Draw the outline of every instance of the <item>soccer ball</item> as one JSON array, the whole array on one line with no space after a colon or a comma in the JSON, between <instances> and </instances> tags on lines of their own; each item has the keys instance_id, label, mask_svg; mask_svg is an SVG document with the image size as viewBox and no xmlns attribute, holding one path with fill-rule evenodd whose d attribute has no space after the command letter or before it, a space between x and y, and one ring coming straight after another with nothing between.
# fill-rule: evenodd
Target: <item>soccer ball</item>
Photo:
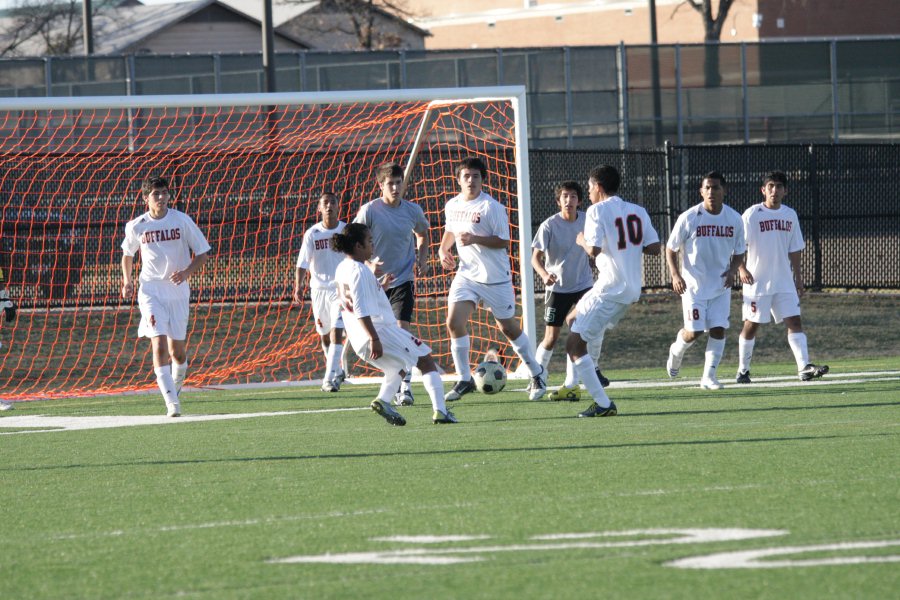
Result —
<instances>
[{"instance_id":1,"label":"soccer ball","mask_svg":"<svg viewBox=\"0 0 900 600\"><path fill-rule=\"evenodd\" d=\"M505 387L507 379L507 374L505 369L500 363L491 361L486 361L477 366L473 375L476 387L479 392L486 394L494 394L500 392Z\"/></svg>"}]
</instances>

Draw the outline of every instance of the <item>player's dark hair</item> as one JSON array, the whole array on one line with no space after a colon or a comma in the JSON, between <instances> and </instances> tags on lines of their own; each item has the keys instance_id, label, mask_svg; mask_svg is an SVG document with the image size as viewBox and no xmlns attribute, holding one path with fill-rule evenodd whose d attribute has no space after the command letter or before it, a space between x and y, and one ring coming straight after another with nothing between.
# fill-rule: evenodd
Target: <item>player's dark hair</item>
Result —
<instances>
[{"instance_id":1,"label":"player's dark hair","mask_svg":"<svg viewBox=\"0 0 900 600\"><path fill-rule=\"evenodd\" d=\"M609 195L614 194L618 191L621 181L621 177L618 171L613 167L609 165L602 165L591 169L589 177L602 187L605 193Z\"/></svg>"},{"instance_id":2,"label":"player's dark hair","mask_svg":"<svg viewBox=\"0 0 900 600\"><path fill-rule=\"evenodd\" d=\"M771 171L764 176L763 182L763 186L770 182L780 183L786 187L787 187L787 177L785 173L781 171Z\"/></svg>"},{"instance_id":3,"label":"player's dark hair","mask_svg":"<svg viewBox=\"0 0 900 600\"><path fill-rule=\"evenodd\" d=\"M389 179L396 177L403 177L404 173L403 168L397 163L392 161L381 164L377 167L375 173L377 183L381 183Z\"/></svg>"},{"instance_id":4,"label":"player's dark hair","mask_svg":"<svg viewBox=\"0 0 900 600\"><path fill-rule=\"evenodd\" d=\"M322 192L319 196L318 201L320 201L324 198L327 197L334 197L339 204L341 200L339 195L332 191L327 190Z\"/></svg>"},{"instance_id":5,"label":"player's dark hair","mask_svg":"<svg viewBox=\"0 0 900 600\"><path fill-rule=\"evenodd\" d=\"M714 179L719 181L722 186L726 185L726 180L724 176L720 172L716 171L711 171L706 173L701 180L701 183L706 180L710 179Z\"/></svg>"},{"instance_id":6,"label":"player's dark hair","mask_svg":"<svg viewBox=\"0 0 900 600\"><path fill-rule=\"evenodd\" d=\"M366 234L370 229L367 225L360 223L350 223L340 232L333 235L331 246L334 251L350 255L354 252L356 245L364 243Z\"/></svg>"},{"instance_id":7,"label":"player's dark hair","mask_svg":"<svg viewBox=\"0 0 900 600\"><path fill-rule=\"evenodd\" d=\"M142 195L145 196L149 195L154 189L164 188L168 190L169 188L169 184L167 179L161 176L155 175L150 175L143 180L141 188Z\"/></svg>"},{"instance_id":8,"label":"player's dark hair","mask_svg":"<svg viewBox=\"0 0 900 600\"><path fill-rule=\"evenodd\" d=\"M471 156L462 159L457 165L455 172L457 178L458 178L463 169L479 170L483 179L486 179L487 175L487 168L484 162L480 158Z\"/></svg>"},{"instance_id":9,"label":"player's dark hair","mask_svg":"<svg viewBox=\"0 0 900 600\"><path fill-rule=\"evenodd\" d=\"M555 186L554 192L556 200L558 201L563 191L571 191L576 193L579 202L583 201L584 197L584 192L582 186L577 182L573 180L568 180L560 183Z\"/></svg>"}]
</instances>

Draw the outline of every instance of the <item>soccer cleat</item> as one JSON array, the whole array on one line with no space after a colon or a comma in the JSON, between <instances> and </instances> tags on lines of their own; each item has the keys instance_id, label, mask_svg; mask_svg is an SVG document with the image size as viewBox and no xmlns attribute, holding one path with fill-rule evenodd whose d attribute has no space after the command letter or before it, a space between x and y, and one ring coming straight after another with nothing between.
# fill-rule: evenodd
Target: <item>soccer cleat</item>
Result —
<instances>
[{"instance_id":1,"label":"soccer cleat","mask_svg":"<svg viewBox=\"0 0 900 600\"><path fill-rule=\"evenodd\" d=\"M718 390L723 389L724 386L714 377L707 378L703 377L700 382L700 388L706 390Z\"/></svg>"},{"instance_id":2,"label":"soccer cleat","mask_svg":"<svg viewBox=\"0 0 900 600\"><path fill-rule=\"evenodd\" d=\"M541 372L537 375L533 376L526 389L529 396L529 400L536 401L541 399L546 394L546 384L544 380L546 374L546 370L542 365Z\"/></svg>"},{"instance_id":3,"label":"soccer cleat","mask_svg":"<svg viewBox=\"0 0 900 600\"><path fill-rule=\"evenodd\" d=\"M372 402L370 406L372 410L381 416L390 424L396 426L404 426L406 422L405 418L399 413L394 410L390 405L378 399L377 399Z\"/></svg>"},{"instance_id":4,"label":"soccer cleat","mask_svg":"<svg viewBox=\"0 0 900 600\"><path fill-rule=\"evenodd\" d=\"M13 410L14 408L13 404L5 401L0 401L0 411L6 411Z\"/></svg>"},{"instance_id":5,"label":"soccer cleat","mask_svg":"<svg viewBox=\"0 0 900 600\"><path fill-rule=\"evenodd\" d=\"M678 376L683 356L681 359L674 354L670 350L667 361L666 365L666 369L669 377L673 378Z\"/></svg>"},{"instance_id":6,"label":"soccer cleat","mask_svg":"<svg viewBox=\"0 0 900 600\"><path fill-rule=\"evenodd\" d=\"M610 380L604 376L601 372L599 368L598 367L595 371L601 384L604 388L608 387L610 384Z\"/></svg>"},{"instance_id":7,"label":"soccer cleat","mask_svg":"<svg viewBox=\"0 0 900 600\"><path fill-rule=\"evenodd\" d=\"M342 369L338 371L332 379L332 383L339 389L341 385L346 379L346 372Z\"/></svg>"},{"instance_id":8,"label":"soccer cleat","mask_svg":"<svg viewBox=\"0 0 900 600\"><path fill-rule=\"evenodd\" d=\"M451 390L451 391L446 394L445 399L447 401L457 401L464 395L474 391L476 388L473 378L468 380L461 380L457 382Z\"/></svg>"},{"instance_id":9,"label":"soccer cleat","mask_svg":"<svg viewBox=\"0 0 900 600\"><path fill-rule=\"evenodd\" d=\"M581 389L577 384L571 387L562 386L557 390L550 392L548 399L552 401L568 401L575 402L581 400Z\"/></svg>"},{"instance_id":10,"label":"soccer cleat","mask_svg":"<svg viewBox=\"0 0 900 600\"><path fill-rule=\"evenodd\" d=\"M815 378L819 378L828 373L830 368L826 365L818 366L811 363L805 366L798 374L801 381L809 381Z\"/></svg>"},{"instance_id":11,"label":"soccer cleat","mask_svg":"<svg viewBox=\"0 0 900 600\"><path fill-rule=\"evenodd\" d=\"M390 403L395 406L412 406L414 403L414 398L411 389L406 389L395 394Z\"/></svg>"},{"instance_id":12,"label":"soccer cleat","mask_svg":"<svg viewBox=\"0 0 900 600\"><path fill-rule=\"evenodd\" d=\"M174 403L170 403L166 402L167 412L166 417L181 417L180 408L180 403L176 402Z\"/></svg>"},{"instance_id":13,"label":"soccer cleat","mask_svg":"<svg viewBox=\"0 0 900 600\"><path fill-rule=\"evenodd\" d=\"M335 385L334 381L330 380L324 380L321 387L322 391L330 393L332 392L336 392L339 390L339 386Z\"/></svg>"},{"instance_id":14,"label":"soccer cleat","mask_svg":"<svg viewBox=\"0 0 900 600\"><path fill-rule=\"evenodd\" d=\"M458 423L458 421L451 411L442 412L438 410L435 410L432 417L433 424L453 424Z\"/></svg>"},{"instance_id":15,"label":"soccer cleat","mask_svg":"<svg viewBox=\"0 0 900 600\"><path fill-rule=\"evenodd\" d=\"M752 383L751 381L750 374L749 370L747 371L739 371L736 379L736 383L741 384L748 384Z\"/></svg>"},{"instance_id":16,"label":"soccer cleat","mask_svg":"<svg viewBox=\"0 0 900 600\"><path fill-rule=\"evenodd\" d=\"M589 408L577 414L578 418L597 417L609 417L617 415L617 408L614 402L611 401L609 407L602 407L595 403L597 402L592 402Z\"/></svg>"}]
</instances>

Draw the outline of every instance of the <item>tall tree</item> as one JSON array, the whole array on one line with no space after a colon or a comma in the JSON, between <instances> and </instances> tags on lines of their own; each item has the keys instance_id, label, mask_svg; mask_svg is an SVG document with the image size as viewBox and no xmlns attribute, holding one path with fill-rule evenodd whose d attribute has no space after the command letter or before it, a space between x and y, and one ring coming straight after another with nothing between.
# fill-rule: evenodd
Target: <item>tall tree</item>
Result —
<instances>
[{"instance_id":1,"label":"tall tree","mask_svg":"<svg viewBox=\"0 0 900 600\"><path fill-rule=\"evenodd\" d=\"M83 31L82 4L81 0L17 0L9 10L7 25L0 33L0 56L43 55L57 56L70 55L82 40ZM92 6L92 14L96 16L109 7L108 2L94 2Z\"/></svg>"},{"instance_id":2,"label":"tall tree","mask_svg":"<svg viewBox=\"0 0 900 600\"><path fill-rule=\"evenodd\" d=\"M403 39L396 28L389 25L392 20L405 20L413 16L403 0L283 0L288 4L312 4L316 6L303 16L297 28L299 33L314 37L336 35L349 39L345 43L349 49L370 50L390 49L402 47Z\"/></svg>"},{"instance_id":3,"label":"tall tree","mask_svg":"<svg viewBox=\"0 0 900 600\"><path fill-rule=\"evenodd\" d=\"M719 0L715 3L717 6L717 14L713 16L713 0L684 0L684 4L687 4L701 15L703 22L705 35L704 38L707 42L719 41L728 13L734 4L736 0Z\"/></svg>"}]
</instances>

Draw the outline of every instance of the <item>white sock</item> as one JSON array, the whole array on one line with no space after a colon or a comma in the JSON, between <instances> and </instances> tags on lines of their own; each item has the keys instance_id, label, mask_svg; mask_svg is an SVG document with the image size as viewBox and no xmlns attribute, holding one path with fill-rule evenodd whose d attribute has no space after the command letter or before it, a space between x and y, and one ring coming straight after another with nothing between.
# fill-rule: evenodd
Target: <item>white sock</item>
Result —
<instances>
[{"instance_id":1,"label":"white sock","mask_svg":"<svg viewBox=\"0 0 900 600\"><path fill-rule=\"evenodd\" d=\"M676 357L681 358L683 357L687 349L693 345L694 341L687 342L683 339L682 332L684 330L679 330L678 334L676 335L676 339L670 347L670 353L674 354Z\"/></svg>"},{"instance_id":2,"label":"white sock","mask_svg":"<svg viewBox=\"0 0 900 600\"><path fill-rule=\"evenodd\" d=\"M163 366L154 368L157 383L167 405L170 404L178 405L178 396L170 365Z\"/></svg>"},{"instance_id":3,"label":"white sock","mask_svg":"<svg viewBox=\"0 0 900 600\"><path fill-rule=\"evenodd\" d=\"M332 380L337 371L337 367L339 364L341 354L343 350L343 345L334 343L332 343L329 347L326 353L326 359L325 374L323 380L326 381Z\"/></svg>"},{"instance_id":4,"label":"white sock","mask_svg":"<svg viewBox=\"0 0 900 600\"><path fill-rule=\"evenodd\" d=\"M446 413L446 409L443 384L439 374L436 370L423 374L423 383L431 401L434 410Z\"/></svg>"},{"instance_id":5,"label":"white sock","mask_svg":"<svg viewBox=\"0 0 900 600\"><path fill-rule=\"evenodd\" d=\"M348 368L349 364L348 356L350 348L350 343L342 346L342 350L340 362L341 369L345 374L349 372Z\"/></svg>"},{"instance_id":6,"label":"white sock","mask_svg":"<svg viewBox=\"0 0 900 600\"><path fill-rule=\"evenodd\" d=\"M569 388L573 387L578 384L578 378L573 361L567 354L566 361L566 377L563 385Z\"/></svg>"},{"instance_id":7,"label":"white sock","mask_svg":"<svg viewBox=\"0 0 900 600\"><path fill-rule=\"evenodd\" d=\"M536 361L544 367L546 371L549 371L549 365L551 358L553 354L553 349L548 350L542 346L544 345L539 344L536 350L535 357Z\"/></svg>"},{"instance_id":8,"label":"white sock","mask_svg":"<svg viewBox=\"0 0 900 600\"><path fill-rule=\"evenodd\" d=\"M603 408L609 407L611 403L602 386L596 374L595 365L589 354L587 354L574 361L575 370L588 391L596 403Z\"/></svg>"},{"instance_id":9,"label":"white sock","mask_svg":"<svg viewBox=\"0 0 900 600\"><path fill-rule=\"evenodd\" d=\"M531 351L530 342L526 334L523 331L520 336L515 340L509 340L517 354L527 366L532 377L539 375L544 372L540 363L535 358Z\"/></svg>"},{"instance_id":10,"label":"white sock","mask_svg":"<svg viewBox=\"0 0 900 600\"><path fill-rule=\"evenodd\" d=\"M724 338L720 339L709 337L707 343L705 355L705 362L703 374L703 378L708 379L715 379L716 375L717 367L720 362L723 355L726 341Z\"/></svg>"},{"instance_id":11,"label":"white sock","mask_svg":"<svg viewBox=\"0 0 900 600\"><path fill-rule=\"evenodd\" d=\"M788 343L794 355L796 363L798 366L798 371L803 369L808 364L810 364L807 345L807 337L805 333L801 332L799 333L788 333Z\"/></svg>"},{"instance_id":12,"label":"white sock","mask_svg":"<svg viewBox=\"0 0 900 600\"><path fill-rule=\"evenodd\" d=\"M411 389L411 382L412 372L413 366L409 364L406 368L406 374L403 378L401 383L400 390L402 392Z\"/></svg>"},{"instance_id":13,"label":"white sock","mask_svg":"<svg viewBox=\"0 0 900 600\"><path fill-rule=\"evenodd\" d=\"M176 395L180 395L186 377L188 366L187 360L183 363L179 363L172 359L171 363L173 380L175 385Z\"/></svg>"},{"instance_id":14,"label":"white sock","mask_svg":"<svg viewBox=\"0 0 900 600\"><path fill-rule=\"evenodd\" d=\"M594 361L595 365L599 365L603 342L606 329L600 335L600 336L587 342L588 352Z\"/></svg>"},{"instance_id":15,"label":"white sock","mask_svg":"<svg viewBox=\"0 0 900 600\"><path fill-rule=\"evenodd\" d=\"M471 380L471 374L469 358L470 350L470 337L467 335L459 338L451 338L451 353L456 371L461 381L467 381Z\"/></svg>"},{"instance_id":16,"label":"white sock","mask_svg":"<svg viewBox=\"0 0 900 600\"><path fill-rule=\"evenodd\" d=\"M746 339L742 336L739 336L738 344L739 354L739 372L747 372L749 371L755 343L755 338L750 340Z\"/></svg>"},{"instance_id":17,"label":"white sock","mask_svg":"<svg viewBox=\"0 0 900 600\"><path fill-rule=\"evenodd\" d=\"M385 373L379 392L378 398L389 405L394 396L402 378L399 371L391 374Z\"/></svg>"}]
</instances>

